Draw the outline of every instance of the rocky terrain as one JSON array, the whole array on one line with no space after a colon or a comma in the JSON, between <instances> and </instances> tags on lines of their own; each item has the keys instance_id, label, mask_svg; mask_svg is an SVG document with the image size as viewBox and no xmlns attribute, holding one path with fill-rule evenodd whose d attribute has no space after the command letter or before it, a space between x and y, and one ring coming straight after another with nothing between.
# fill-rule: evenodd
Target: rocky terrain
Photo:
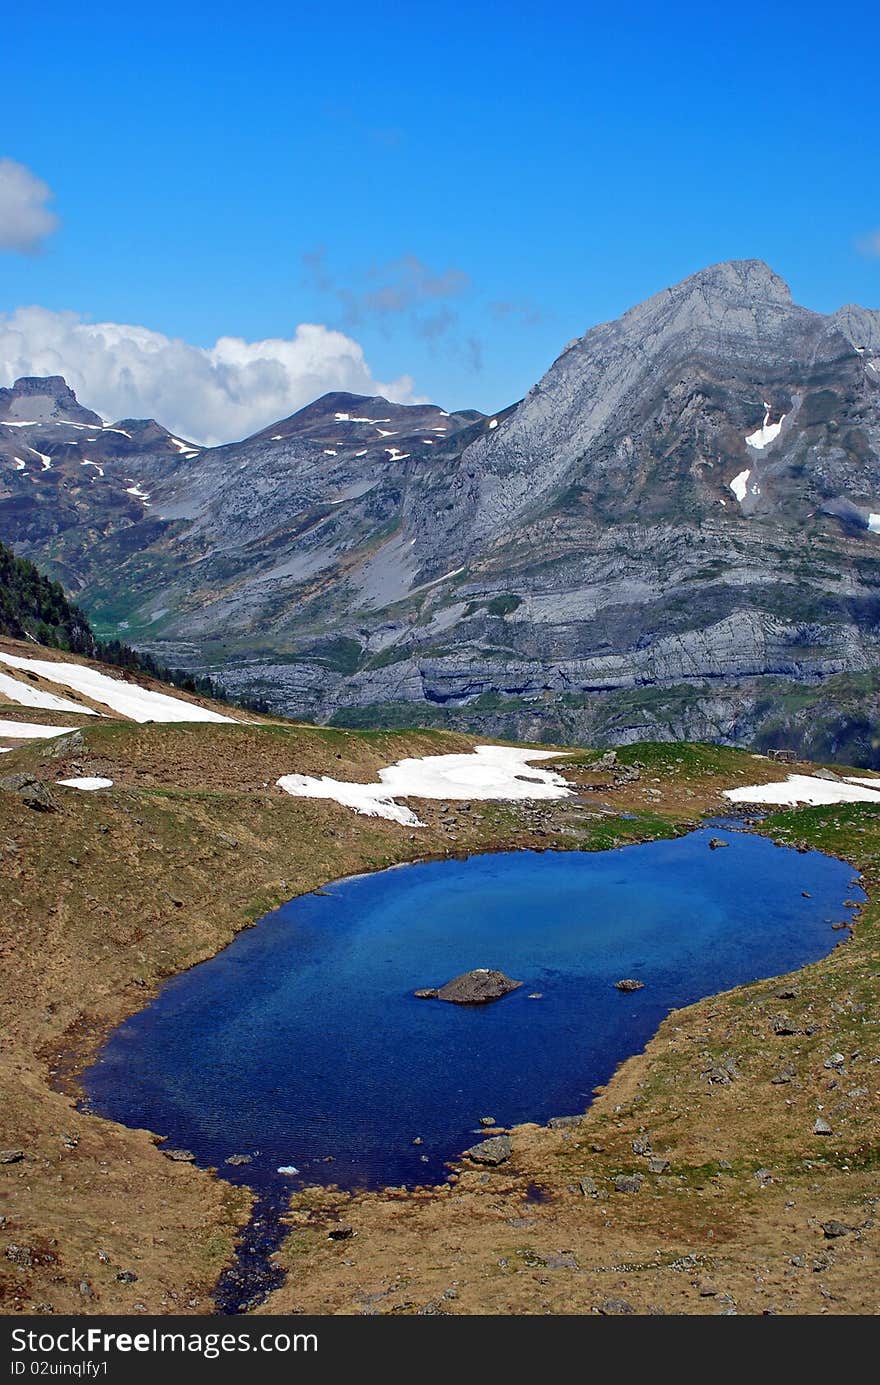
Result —
<instances>
[{"instance_id":1,"label":"rocky terrain","mask_svg":"<svg viewBox=\"0 0 880 1385\"><path fill-rule=\"evenodd\" d=\"M821 758L880 765L875 731L880 701L880 313L849 305L828 316L796 306L784 282L760 261L738 261L708 268L571 343L522 402L494 417L332 394L241 443L207 450L173 437L153 421L102 425L57 379L21 381L0 395L0 537L62 579L104 635L121 637L170 664L217 672L231 692L262 696L278 711L349 725L433 725L516 738L618 744L644 738L700 737L732 744L793 745Z\"/></svg>"}]
</instances>

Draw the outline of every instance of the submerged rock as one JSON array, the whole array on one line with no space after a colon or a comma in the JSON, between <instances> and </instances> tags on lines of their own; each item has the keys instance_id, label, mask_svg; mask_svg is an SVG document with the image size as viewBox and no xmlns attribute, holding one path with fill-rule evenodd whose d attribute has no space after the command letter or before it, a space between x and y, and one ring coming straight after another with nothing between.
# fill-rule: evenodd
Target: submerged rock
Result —
<instances>
[{"instance_id":1,"label":"submerged rock","mask_svg":"<svg viewBox=\"0 0 880 1385\"><path fill-rule=\"evenodd\" d=\"M522 986L523 982L512 979L500 971L484 968L479 968L462 974L454 978L439 988L426 988L415 991L414 995L418 998L436 998L451 1003L463 1005L482 1004L499 999L510 992Z\"/></svg>"},{"instance_id":2,"label":"submerged rock","mask_svg":"<svg viewBox=\"0 0 880 1385\"><path fill-rule=\"evenodd\" d=\"M614 983L615 988L619 991L627 993L636 991L644 988L644 982L630 978L625 978Z\"/></svg>"}]
</instances>

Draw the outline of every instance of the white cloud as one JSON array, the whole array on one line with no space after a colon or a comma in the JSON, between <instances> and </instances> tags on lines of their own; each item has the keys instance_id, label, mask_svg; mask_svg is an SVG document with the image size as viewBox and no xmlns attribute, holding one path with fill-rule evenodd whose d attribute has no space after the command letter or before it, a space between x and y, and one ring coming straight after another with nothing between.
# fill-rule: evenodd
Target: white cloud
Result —
<instances>
[{"instance_id":1,"label":"white cloud","mask_svg":"<svg viewBox=\"0 0 880 1385\"><path fill-rule=\"evenodd\" d=\"M880 257L880 229L861 237L857 242L857 248L861 254L870 257Z\"/></svg>"},{"instance_id":2,"label":"white cloud","mask_svg":"<svg viewBox=\"0 0 880 1385\"><path fill-rule=\"evenodd\" d=\"M6 157L0 160L0 250L10 250L25 253L36 250L43 239L58 227L58 217L45 205L52 197L51 188L25 166Z\"/></svg>"},{"instance_id":3,"label":"white cloud","mask_svg":"<svg viewBox=\"0 0 880 1385\"><path fill-rule=\"evenodd\" d=\"M206 445L238 439L294 412L327 391L342 390L369 395L380 394L399 403L413 401L413 381L406 374L389 383L374 379L359 343L341 332L316 324L300 324L291 338L249 342L237 337L221 337L212 347L203 348L140 326L87 322L75 313L28 307L0 317L0 384L9 384L20 375L63 375L82 403L112 420L130 417L154 417L173 432Z\"/></svg>"}]
</instances>

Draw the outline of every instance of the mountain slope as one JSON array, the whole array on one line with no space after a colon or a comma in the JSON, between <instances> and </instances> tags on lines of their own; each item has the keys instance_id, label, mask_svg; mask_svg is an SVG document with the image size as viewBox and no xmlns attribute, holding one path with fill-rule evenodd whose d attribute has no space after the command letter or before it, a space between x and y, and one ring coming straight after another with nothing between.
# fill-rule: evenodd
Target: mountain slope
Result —
<instances>
[{"instance_id":1,"label":"mountain slope","mask_svg":"<svg viewBox=\"0 0 880 1385\"><path fill-rule=\"evenodd\" d=\"M241 443L203 451L124 424L131 436L99 476L83 485L85 439L68 438L25 472L0 464L0 530L66 578L98 625L178 663L222 671L228 687L262 695L279 711L350 722L434 723L522 737L628 741L644 735L695 735L732 742L803 734L826 690L834 694L817 750L873 764L869 723L878 706L874 674L880 649L880 435L880 314L850 305L827 317L795 305L784 282L760 261L737 261L707 269L572 342L522 402L494 418L333 394ZM780 699L789 687L804 694L791 718L780 717ZM28 431L4 426L0 408L0 448ZM14 402L19 419L30 396Z\"/></svg>"}]
</instances>

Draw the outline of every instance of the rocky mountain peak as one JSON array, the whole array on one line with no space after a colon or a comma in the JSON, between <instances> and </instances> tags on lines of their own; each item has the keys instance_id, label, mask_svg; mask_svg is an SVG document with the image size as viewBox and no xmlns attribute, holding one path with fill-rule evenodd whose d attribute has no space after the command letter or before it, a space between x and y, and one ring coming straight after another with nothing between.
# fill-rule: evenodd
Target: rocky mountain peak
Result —
<instances>
[{"instance_id":1,"label":"rocky mountain peak","mask_svg":"<svg viewBox=\"0 0 880 1385\"><path fill-rule=\"evenodd\" d=\"M80 405L74 392L62 376L45 376L41 377L21 377L15 381L11 389L0 389L0 421L21 422L50 422L63 419L85 424L102 425L100 416Z\"/></svg>"}]
</instances>

